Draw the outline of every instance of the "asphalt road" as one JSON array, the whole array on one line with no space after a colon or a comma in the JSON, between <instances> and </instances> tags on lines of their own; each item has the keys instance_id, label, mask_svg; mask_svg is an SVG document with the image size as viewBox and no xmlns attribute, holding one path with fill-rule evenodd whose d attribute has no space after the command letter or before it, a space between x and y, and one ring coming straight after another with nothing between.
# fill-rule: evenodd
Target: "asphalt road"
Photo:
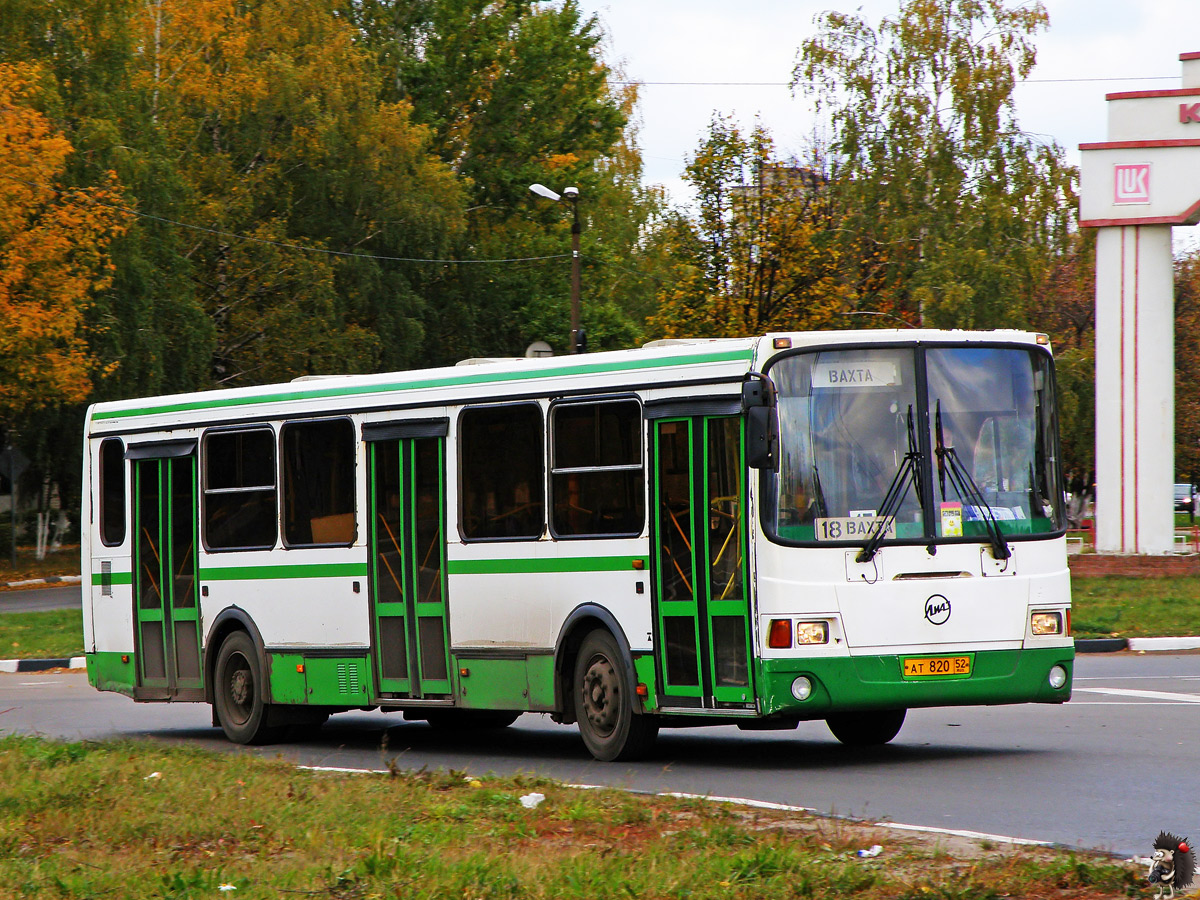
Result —
<instances>
[{"instance_id":1,"label":"asphalt road","mask_svg":"<svg viewBox=\"0 0 1200 900\"><path fill-rule=\"evenodd\" d=\"M81 606L81 587L78 583L59 586L0 591L0 614L7 612L22 612L76 608Z\"/></svg>"},{"instance_id":2,"label":"asphalt road","mask_svg":"<svg viewBox=\"0 0 1200 900\"><path fill-rule=\"evenodd\" d=\"M502 733L449 736L390 713L339 714L318 734L287 745L248 749L232 747L212 725L207 705L136 704L122 696L94 693L81 673L0 675L0 732L36 733L63 738L149 737L271 757L282 754L303 764L378 769L391 757L404 768L445 767L478 774L536 772L569 782L761 799L874 820L1000 834L1135 855L1147 855L1159 829L1200 837L1200 654L1080 656L1073 702L1063 706L1030 706L912 711L898 738L889 747L851 753L833 740L822 723L804 723L795 732L742 732L730 727L663 731L655 760L632 764L603 764L589 758L574 727L557 726L543 716L527 715Z\"/></svg>"}]
</instances>

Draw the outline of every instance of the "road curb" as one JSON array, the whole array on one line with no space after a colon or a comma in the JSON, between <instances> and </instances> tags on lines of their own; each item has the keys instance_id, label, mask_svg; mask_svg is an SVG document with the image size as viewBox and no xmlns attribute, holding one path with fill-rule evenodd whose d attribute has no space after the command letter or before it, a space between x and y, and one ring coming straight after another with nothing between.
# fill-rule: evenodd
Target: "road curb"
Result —
<instances>
[{"instance_id":1,"label":"road curb","mask_svg":"<svg viewBox=\"0 0 1200 900\"><path fill-rule=\"evenodd\" d=\"M79 669L86 668L86 657L80 656L67 658L25 659L0 660L0 672L7 673L20 673L46 671L52 669L60 668Z\"/></svg>"},{"instance_id":2,"label":"road curb","mask_svg":"<svg viewBox=\"0 0 1200 900\"><path fill-rule=\"evenodd\" d=\"M1128 642L1130 651L1171 651L1200 649L1200 636L1183 636L1181 637L1164 637L1130 638Z\"/></svg>"},{"instance_id":3,"label":"road curb","mask_svg":"<svg viewBox=\"0 0 1200 900\"><path fill-rule=\"evenodd\" d=\"M1128 649L1128 640L1124 638L1100 638L1096 639L1075 639L1075 649L1077 653L1098 653L1122 651Z\"/></svg>"},{"instance_id":4,"label":"road curb","mask_svg":"<svg viewBox=\"0 0 1200 900\"><path fill-rule=\"evenodd\" d=\"M1200 649L1200 636L1180 636L1176 637L1118 638L1076 639L1075 648L1077 653L1099 653L1129 650L1137 652L1162 652Z\"/></svg>"},{"instance_id":5,"label":"road curb","mask_svg":"<svg viewBox=\"0 0 1200 900\"><path fill-rule=\"evenodd\" d=\"M48 577L11 582L6 582L0 583L0 589L19 587L25 587L33 585L42 584L52 585L57 584L71 584L80 583L82 579L81 576L46 576Z\"/></svg>"}]
</instances>

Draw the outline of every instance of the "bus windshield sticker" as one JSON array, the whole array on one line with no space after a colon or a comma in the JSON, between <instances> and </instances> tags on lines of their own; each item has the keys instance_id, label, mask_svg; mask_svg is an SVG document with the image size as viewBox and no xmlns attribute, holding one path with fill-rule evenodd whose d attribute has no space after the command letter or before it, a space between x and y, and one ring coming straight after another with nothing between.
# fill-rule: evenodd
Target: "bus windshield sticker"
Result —
<instances>
[{"instance_id":1,"label":"bus windshield sticker","mask_svg":"<svg viewBox=\"0 0 1200 900\"><path fill-rule=\"evenodd\" d=\"M901 382L898 366L893 361L870 358L859 358L854 360L836 361L815 361L812 366L811 375L813 389L872 388L895 387Z\"/></svg>"},{"instance_id":2,"label":"bus windshield sticker","mask_svg":"<svg viewBox=\"0 0 1200 900\"><path fill-rule=\"evenodd\" d=\"M884 520L877 516L849 516L845 517L827 517L815 519L816 540L821 541L858 541L868 539L879 529ZM896 535L895 516L889 516L883 526L884 537L894 539Z\"/></svg>"},{"instance_id":3,"label":"bus windshield sticker","mask_svg":"<svg viewBox=\"0 0 1200 900\"><path fill-rule=\"evenodd\" d=\"M961 537L963 533L962 527L963 513L963 507L961 503L955 502L942 502L940 506L942 537Z\"/></svg>"}]
</instances>

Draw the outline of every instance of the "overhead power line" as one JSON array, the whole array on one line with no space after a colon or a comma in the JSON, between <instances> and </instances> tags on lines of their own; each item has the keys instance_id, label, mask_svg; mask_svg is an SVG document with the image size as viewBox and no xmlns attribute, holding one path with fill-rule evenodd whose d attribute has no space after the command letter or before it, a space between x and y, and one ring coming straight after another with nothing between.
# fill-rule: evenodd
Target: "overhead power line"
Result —
<instances>
[{"instance_id":1,"label":"overhead power line","mask_svg":"<svg viewBox=\"0 0 1200 900\"><path fill-rule=\"evenodd\" d=\"M569 253L532 257L485 259L452 259L404 257L335 250L242 234L181 221L89 198L90 204L127 215L171 225L219 237L277 247L284 249L341 257L401 262L436 264L495 264L536 262L569 258ZM61 195L62 191L32 182L18 180L22 183Z\"/></svg>"},{"instance_id":2,"label":"overhead power line","mask_svg":"<svg viewBox=\"0 0 1200 900\"><path fill-rule=\"evenodd\" d=\"M335 250L258 237L197 225L134 210L124 207L96 202L96 205L126 214L221 237L288 249L340 257L415 263L444 264L492 264L533 262L569 258L570 254L561 254L531 257L494 259L449 259L404 257Z\"/></svg>"},{"instance_id":3,"label":"overhead power line","mask_svg":"<svg viewBox=\"0 0 1200 900\"><path fill-rule=\"evenodd\" d=\"M639 86L716 87L791 87L793 82L707 81L646 81L612 80L610 84L622 86ZM1177 80L1179 76L1094 77L1072 78L1022 79L1017 81L1018 84L1058 84L1081 83L1150 81Z\"/></svg>"}]
</instances>

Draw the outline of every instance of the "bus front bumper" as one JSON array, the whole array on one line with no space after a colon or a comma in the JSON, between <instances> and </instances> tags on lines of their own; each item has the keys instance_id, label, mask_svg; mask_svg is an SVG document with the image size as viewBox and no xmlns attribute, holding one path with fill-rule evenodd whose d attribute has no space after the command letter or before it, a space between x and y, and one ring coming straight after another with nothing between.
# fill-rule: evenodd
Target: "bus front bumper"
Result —
<instances>
[{"instance_id":1,"label":"bus front bumper","mask_svg":"<svg viewBox=\"0 0 1200 900\"><path fill-rule=\"evenodd\" d=\"M772 659L759 662L761 714L821 719L830 713L853 710L1008 704L1029 702L1060 703L1070 700L1074 657L1074 647L981 651L971 653L971 675L905 679L901 655L871 655L816 659ZM810 694L800 701L792 691L798 677L809 679ZM1058 666L1065 675L1061 687L1052 687L1051 672Z\"/></svg>"}]
</instances>

